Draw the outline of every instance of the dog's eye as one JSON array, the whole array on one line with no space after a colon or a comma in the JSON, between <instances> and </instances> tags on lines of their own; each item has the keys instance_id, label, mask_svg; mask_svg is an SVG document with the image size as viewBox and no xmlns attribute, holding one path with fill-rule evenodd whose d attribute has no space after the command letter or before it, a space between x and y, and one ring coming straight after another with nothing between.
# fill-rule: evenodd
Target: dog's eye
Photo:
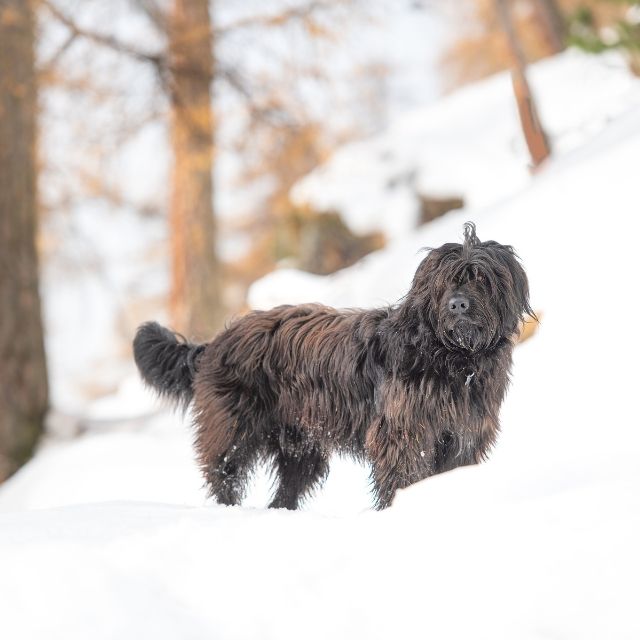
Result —
<instances>
[{"instance_id":1,"label":"dog's eye","mask_svg":"<svg viewBox=\"0 0 640 640\"><path fill-rule=\"evenodd\" d=\"M484 286L488 284L488 280L485 275L479 274L476 277L476 281L480 284Z\"/></svg>"}]
</instances>

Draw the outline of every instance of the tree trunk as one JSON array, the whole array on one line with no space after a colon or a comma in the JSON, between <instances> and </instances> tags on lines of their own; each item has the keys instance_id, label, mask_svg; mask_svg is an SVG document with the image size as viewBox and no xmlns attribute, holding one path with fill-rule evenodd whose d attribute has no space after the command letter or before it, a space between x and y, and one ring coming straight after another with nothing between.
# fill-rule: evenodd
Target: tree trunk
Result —
<instances>
[{"instance_id":1,"label":"tree trunk","mask_svg":"<svg viewBox=\"0 0 640 640\"><path fill-rule=\"evenodd\" d=\"M544 33L549 49L553 53L559 53L567 48L567 25L556 0L534 0L535 10L538 17L538 21Z\"/></svg>"},{"instance_id":2,"label":"tree trunk","mask_svg":"<svg viewBox=\"0 0 640 640\"><path fill-rule=\"evenodd\" d=\"M551 153L547 136L542 126L526 75L526 59L512 21L509 4L509 0L495 0L497 13L508 43L511 60L511 74L513 87L524 137L528 147L533 167L538 167Z\"/></svg>"},{"instance_id":3,"label":"tree trunk","mask_svg":"<svg viewBox=\"0 0 640 640\"><path fill-rule=\"evenodd\" d=\"M550 52L554 54L558 53L566 49L566 25L565 20L556 0L534 0L534 7L538 23L540 24L546 42Z\"/></svg>"},{"instance_id":4,"label":"tree trunk","mask_svg":"<svg viewBox=\"0 0 640 640\"><path fill-rule=\"evenodd\" d=\"M0 457L0 481L4 480L30 457L41 434L48 401L48 391L38 281L38 264L35 239L37 224L36 165L36 81L34 65L34 18L32 0L0 0L0 314Z\"/></svg>"},{"instance_id":5,"label":"tree trunk","mask_svg":"<svg viewBox=\"0 0 640 640\"><path fill-rule=\"evenodd\" d=\"M170 219L172 258L172 282L170 299L172 325L192 338L209 338L222 322L221 285L215 246L216 237L213 200L214 123L211 90L214 70L213 35L208 0L174 0L169 24L171 123L171 140L174 159Z\"/></svg>"}]
</instances>

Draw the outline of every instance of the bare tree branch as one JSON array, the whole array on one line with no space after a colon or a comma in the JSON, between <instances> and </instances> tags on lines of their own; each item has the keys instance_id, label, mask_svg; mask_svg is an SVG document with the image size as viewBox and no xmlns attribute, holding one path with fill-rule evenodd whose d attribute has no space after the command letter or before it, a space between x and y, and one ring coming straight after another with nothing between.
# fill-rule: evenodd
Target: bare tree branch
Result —
<instances>
[{"instance_id":1,"label":"bare tree branch","mask_svg":"<svg viewBox=\"0 0 640 640\"><path fill-rule=\"evenodd\" d=\"M143 11L144 13L161 32L165 34L168 32L169 19L165 11L160 8L156 0L131 0L132 4Z\"/></svg>"},{"instance_id":2,"label":"bare tree branch","mask_svg":"<svg viewBox=\"0 0 640 640\"><path fill-rule=\"evenodd\" d=\"M48 60L40 65L38 71L40 75L45 75L52 71L60 59L76 40L79 34L70 31L66 39L53 55L52 54Z\"/></svg>"},{"instance_id":3,"label":"bare tree branch","mask_svg":"<svg viewBox=\"0 0 640 640\"><path fill-rule=\"evenodd\" d=\"M353 0L311 0L304 5L293 7L275 14L265 14L246 18L238 20L224 27L219 28L215 30L216 37L221 37L228 34L233 33L240 29L250 28L264 26L269 27L282 26L288 23L307 19L317 12L331 10L337 7Z\"/></svg>"},{"instance_id":4,"label":"bare tree branch","mask_svg":"<svg viewBox=\"0 0 640 640\"><path fill-rule=\"evenodd\" d=\"M544 31L545 36L553 53L558 53L566 49L566 23L556 0L535 0L534 5L534 9Z\"/></svg>"},{"instance_id":5,"label":"bare tree branch","mask_svg":"<svg viewBox=\"0 0 640 640\"><path fill-rule=\"evenodd\" d=\"M160 69L166 67L166 55L162 52L158 52L154 53L141 50L121 41L114 37L81 27L74 21L57 8L54 3L49 0L41 0L43 6L61 23L69 30L74 37L82 37L92 41L102 46L106 47L134 58L140 61L150 63Z\"/></svg>"}]
</instances>

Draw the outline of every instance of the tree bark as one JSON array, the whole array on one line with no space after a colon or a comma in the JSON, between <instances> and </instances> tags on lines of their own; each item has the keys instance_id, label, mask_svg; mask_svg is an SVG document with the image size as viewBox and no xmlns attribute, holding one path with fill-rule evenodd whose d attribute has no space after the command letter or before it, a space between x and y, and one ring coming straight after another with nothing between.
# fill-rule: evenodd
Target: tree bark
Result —
<instances>
[{"instance_id":1,"label":"tree bark","mask_svg":"<svg viewBox=\"0 0 640 640\"><path fill-rule=\"evenodd\" d=\"M550 156L551 151L547 136L542 126L537 109L526 75L527 62L513 23L508 0L495 0L497 14L506 37L511 58L511 77L523 133L530 155L533 167L536 168Z\"/></svg>"},{"instance_id":2,"label":"tree bark","mask_svg":"<svg viewBox=\"0 0 640 640\"><path fill-rule=\"evenodd\" d=\"M0 0L0 314L0 458L0 481L4 480L29 459L41 434L48 401L48 391L38 281L38 262L36 248L37 212L36 153L36 82L34 52L34 17L32 0Z\"/></svg>"},{"instance_id":3,"label":"tree bark","mask_svg":"<svg viewBox=\"0 0 640 640\"><path fill-rule=\"evenodd\" d=\"M566 25L565 20L556 0L534 0L534 7L538 22L542 30L550 52L554 54L558 53L566 49Z\"/></svg>"},{"instance_id":4,"label":"tree bark","mask_svg":"<svg viewBox=\"0 0 640 640\"><path fill-rule=\"evenodd\" d=\"M170 224L172 259L172 281L170 299L170 310L173 327L194 338L208 338L221 325L223 314L221 300L221 282L215 246L216 234L213 204L214 124L212 105L212 82L214 71L213 34L208 0L174 0L169 26L171 125L171 141L174 159L170 213Z\"/></svg>"}]
</instances>

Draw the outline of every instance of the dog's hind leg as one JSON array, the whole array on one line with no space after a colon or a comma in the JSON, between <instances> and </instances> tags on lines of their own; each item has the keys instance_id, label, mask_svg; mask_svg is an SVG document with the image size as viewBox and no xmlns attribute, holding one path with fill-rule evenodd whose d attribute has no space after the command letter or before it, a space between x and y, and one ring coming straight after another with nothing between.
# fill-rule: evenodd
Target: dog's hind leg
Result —
<instances>
[{"instance_id":1,"label":"dog's hind leg","mask_svg":"<svg viewBox=\"0 0 640 640\"><path fill-rule=\"evenodd\" d=\"M253 438L246 439L236 438L225 452L209 462L204 470L204 474L210 495L220 503L226 505L239 505L245 496L248 483L259 456L259 447Z\"/></svg>"},{"instance_id":2,"label":"dog's hind leg","mask_svg":"<svg viewBox=\"0 0 640 640\"><path fill-rule=\"evenodd\" d=\"M315 444L304 441L304 437L295 429L286 429L276 445L271 447L274 454L274 470L277 477L277 488L269 508L284 508L293 510L299 507L303 498L307 496L325 480L329 470L328 456Z\"/></svg>"},{"instance_id":3,"label":"dog's hind leg","mask_svg":"<svg viewBox=\"0 0 640 640\"><path fill-rule=\"evenodd\" d=\"M325 480L329 469L328 461L324 455L316 451L306 453L299 457L282 452L278 454L276 461L278 480L278 487L269 507L276 508L297 509L300 505L301 500L309 494Z\"/></svg>"}]
</instances>

